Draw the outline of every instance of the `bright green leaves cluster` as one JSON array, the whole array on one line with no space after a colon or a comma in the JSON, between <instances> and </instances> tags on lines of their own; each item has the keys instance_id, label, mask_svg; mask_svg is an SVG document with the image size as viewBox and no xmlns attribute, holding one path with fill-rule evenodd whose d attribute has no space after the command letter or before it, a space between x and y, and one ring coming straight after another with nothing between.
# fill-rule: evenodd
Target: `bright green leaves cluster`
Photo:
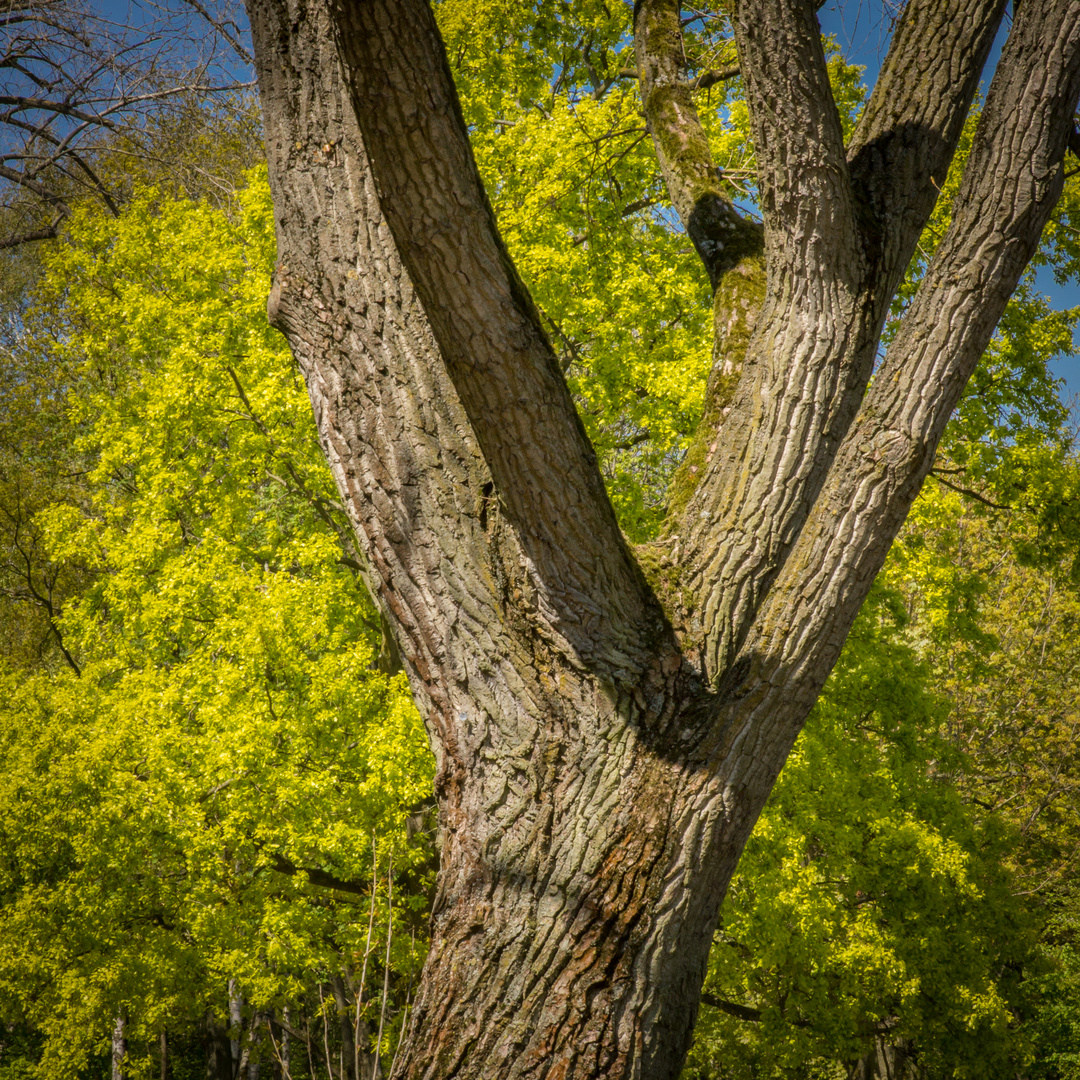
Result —
<instances>
[{"instance_id":1,"label":"bright green leaves cluster","mask_svg":"<svg viewBox=\"0 0 1080 1080\"><path fill-rule=\"evenodd\" d=\"M724 906L706 989L716 997L761 1011L754 1023L704 1005L687 1076L831 1075L830 1069L861 1058L876 1035L898 1044L917 1039L921 1063L936 1075L993 1075L1008 1062L1010 1013L1015 987L1003 975L1031 952L1032 925L1000 865L1009 838L995 823L978 826L949 779L959 755L939 734L947 710L928 686L929 672L905 637L907 618L897 594L877 585L749 843Z\"/></svg>"},{"instance_id":2,"label":"bright green leaves cluster","mask_svg":"<svg viewBox=\"0 0 1080 1080\"><path fill-rule=\"evenodd\" d=\"M1080 727L1080 594L1073 573L1077 545L1062 534L1045 543L1045 523L1039 511L995 511L946 491L930 491L917 503L915 516L894 550L893 568L934 665L934 679L951 705L944 731L964 755L964 767L954 772L953 781L979 819L1008 828L1014 837L1003 858L1013 876L1015 889L1038 914L1042 927L1038 956L1030 958L1018 1010L1022 1034L1034 1045L1028 1057L1031 1076L1080 1076L1080 1035L1063 1017L1080 1013L1075 975L1078 955L1075 872L1080 826L1080 757L1077 750ZM1067 458L1064 468L1075 477L1076 458Z\"/></svg>"},{"instance_id":3,"label":"bright green leaves cluster","mask_svg":"<svg viewBox=\"0 0 1080 1080\"><path fill-rule=\"evenodd\" d=\"M317 438L306 392L284 341L266 325L265 302L275 249L265 171L259 171L226 211L144 192L115 221L88 211L75 216L69 241L51 250L38 308L28 323L63 375L68 438L87 470L82 495L40 510L34 519L53 562L84 566L89 580L58 621L65 643L81 670L0 670L0 734L7 764L0 790L0 1009L44 1036L40 1075L77 1072L105 1044L114 1016L126 1013L133 1047L149 1045L162 1028L196 1023L207 1008L221 1013L227 980L236 979L251 1007L300 1006L327 978L381 975L388 934L394 987L419 971L431 845L405 836L409 809L430 795L433 763L404 679L375 672L377 617L354 571L348 533ZM369 984L360 1019L377 1028L381 996ZM403 990L383 1033L390 1039L402 1018ZM412 881L395 892L391 930L390 882Z\"/></svg>"},{"instance_id":4,"label":"bright green leaves cluster","mask_svg":"<svg viewBox=\"0 0 1080 1080\"><path fill-rule=\"evenodd\" d=\"M631 31L629 9L624 5L591 0L507 4L496 0L437 0L436 13L467 124L473 134L489 130L500 121L509 122L527 110L546 111L559 94L576 96L584 85L593 88L616 75L629 56L624 50Z\"/></svg>"},{"instance_id":5,"label":"bright green leaves cluster","mask_svg":"<svg viewBox=\"0 0 1080 1080\"><path fill-rule=\"evenodd\" d=\"M969 384L944 437L935 473L940 483L977 491L994 503L1018 509L1036 525L1034 531L1014 532L1010 540L1023 559L1056 564L1067 550L1077 554L1080 535L1080 472L1073 457L1068 412L1060 397L1060 381L1054 378L1048 366L1058 355L1071 352L1074 332L1080 320L1080 308L1057 311L1028 283L1022 284L1010 301L993 340ZM1075 564L1074 573L1080 574L1079 562Z\"/></svg>"},{"instance_id":6,"label":"bright green leaves cluster","mask_svg":"<svg viewBox=\"0 0 1080 1080\"><path fill-rule=\"evenodd\" d=\"M1068 572L1075 555L1066 552L1056 566L1019 559L1010 553L1036 537L1040 523L1016 515L968 507L952 492L919 501L919 518L897 545L896 578L902 580L908 606L918 614L936 670L936 680L950 699L949 727L955 741L964 746L972 766L955 778L976 805L1004 816L1019 829L1022 841L1009 858L1028 892L1055 892L1069 885L1080 826L1080 757L1076 748L1080 727L1080 592ZM935 513L926 512L931 503L939 504Z\"/></svg>"}]
</instances>

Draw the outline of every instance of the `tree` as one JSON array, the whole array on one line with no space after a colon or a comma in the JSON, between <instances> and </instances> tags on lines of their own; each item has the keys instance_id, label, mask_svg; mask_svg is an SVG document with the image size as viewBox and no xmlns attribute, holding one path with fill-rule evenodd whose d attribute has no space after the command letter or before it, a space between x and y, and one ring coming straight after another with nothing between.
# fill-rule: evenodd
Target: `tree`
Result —
<instances>
[{"instance_id":1,"label":"tree","mask_svg":"<svg viewBox=\"0 0 1080 1080\"><path fill-rule=\"evenodd\" d=\"M237 80L235 66L250 64L231 0L182 0L124 12L102 9L100 5L52 0L7 0L0 15L0 69L5 73L0 102L0 250L55 237L77 201L89 198L115 214L129 193L131 180L150 162L165 162L181 183L197 175L204 183L221 185L222 167L252 135L234 120L246 114L245 85ZM176 151L192 138L202 141L199 163Z\"/></svg>"},{"instance_id":2,"label":"tree","mask_svg":"<svg viewBox=\"0 0 1080 1080\"><path fill-rule=\"evenodd\" d=\"M1001 0L912 0L904 11L870 100L845 147L811 1L735 2L731 20L752 123L764 233L745 221L716 177L682 68L679 7L668 0L641 0L633 26L641 100L670 197L714 284L717 344L697 464L674 499L661 542L632 552L619 528L545 329L502 244L475 166L433 13L421 0L328 4L251 0L249 8L275 205L279 259L267 309L304 370L323 445L402 655L436 755L443 845L429 956L396 1076L675 1076L686 1053L719 904L754 821L932 462L943 429L1061 193L1064 155L1080 90L1080 7L1066 0L1024 0L990 86L948 229L871 382L883 322L954 151L1005 5Z\"/></svg>"},{"instance_id":3,"label":"tree","mask_svg":"<svg viewBox=\"0 0 1080 1080\"><path fill-rule=\"evenodd\" d=\"M264 306L274 249L269 190L260 168L225 209L141 190L115 216L90 204L75 210L61 241L42 250L48 274L4 358L5 384L15 405L0 428L0 595L5 625L47 634L43 657L12 632L0 663L0 1020L5 1025L0 1074L73 1075L104 1062L115 1030L124 1075L143 1075L162 1051L174 1067L210 1045L213 1076L234 1077L240 1060L271 1065L293 1039L293 1076L309 1074L309 1053L338 1080L371 1075L377 1038L385 1052L405 1012L429 894L430 842L406 828L431 786L431 760L402 676L377 671L378 625L360 580L300 378L280 336L265 325ZM231 1004L243 1025L229 1038Z\"/></svg>"}]
</instances>

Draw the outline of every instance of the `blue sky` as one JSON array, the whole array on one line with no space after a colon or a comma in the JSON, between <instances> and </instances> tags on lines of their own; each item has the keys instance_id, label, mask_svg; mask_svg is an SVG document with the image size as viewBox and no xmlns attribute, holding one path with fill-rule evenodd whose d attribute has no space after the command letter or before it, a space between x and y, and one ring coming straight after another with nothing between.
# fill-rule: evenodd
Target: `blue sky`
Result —
<instances>
[{"instance_id":1,"label":"blue sky","mask_svg":"<svg viewBox=\"0 0 1080 1080\"><path fill-rule=\"evenodd\" d=\"M889 10L899 6L889 0L829 0L818 13L823 31L834 35L847 60L867 67L864 78L867 86L872 86L888 48L890 23ZM1050 271L1043 269L1036 276L1037 287L1049 298L1054 307L1061 309L1080 305L1080 282L1073 280L1060 285L1055 282ZM1054 374L1066 380L1064 395L1069 401L1080 397L1080 356L1060 356L1052 366ZM1010 20L1007 15L992 51L984 78L984 90L1000 55ZM1079 348L1080 339L1074 339Z\"/></svg>"}]
</instances>

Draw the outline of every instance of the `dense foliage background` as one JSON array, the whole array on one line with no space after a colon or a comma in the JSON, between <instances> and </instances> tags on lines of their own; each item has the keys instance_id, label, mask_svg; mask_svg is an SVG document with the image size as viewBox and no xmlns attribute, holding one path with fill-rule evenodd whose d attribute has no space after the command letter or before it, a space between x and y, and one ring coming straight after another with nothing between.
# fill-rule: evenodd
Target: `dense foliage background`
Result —
<instances>
[{"instance_id":1,"label":"dense foliage background","mask_svg":"<svg viewBox=\"0 0 1080 1080\"><path fill-rule=\"evenodd\" d=\"M0 1078L108 1074L118 1032L124 1075L369 1078L387 1072L423 957L437 856L427 739L379 620L319 445L301 377L264 311L275 250L270 196L250 122L251 102L237 99L232 127L220 110L168 138L193 167L122 163L104 146L96 167L125 173L123 205L80 202L54 243L3 252L0 411ZM1054 312L1029 278L1016 294L951 426L936 467L759 822L722 912L687 1078L876 1076L1080 1078L1080 896L1073 881L1080 844L1080 471L1071 419L1046 363L1071 346L1079 311ZM645 545L659 534L667 490L699 420L711 349L709 282L666 203L632 76L628 8L598 2L530 5L444 0L437 7L480 167L505 236L551 332L628 537ZM716 159L741 204L753 211L753 150L736 77L701 92L699 104ZM1077 273L1080 188L1072 179L1038 258L1064 277ZM721 18L690 17L686 27L690 74L734 60ZM962 146L896 308L902 310L947 220L966 149ZM834 53L829 64L847 123L863 103L862 73Z\"/></svg>"}]
</instances>

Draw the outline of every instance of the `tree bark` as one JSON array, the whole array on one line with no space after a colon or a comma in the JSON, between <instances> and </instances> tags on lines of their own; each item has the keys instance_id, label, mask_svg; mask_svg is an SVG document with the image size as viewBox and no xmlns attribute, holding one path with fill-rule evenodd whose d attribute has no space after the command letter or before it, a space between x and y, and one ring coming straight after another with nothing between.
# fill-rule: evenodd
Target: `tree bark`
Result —
<instances>
[{"instance_id":1,"label":"tree bark","mask_svg":"<svg viewBox=\"0 0 1080 1080\"><path fill-rule=\"evenodd\" d=\"M243 997L235 978L229 978L228 983L228 990L230 1029L230 1053L234 1080L240 1080L242 1064L243 1020Z\"/></svg>"},{"instance_id":2,"label":"tree bark","mask_svg":"<svg viewBox=\"0 0 1080 1080\"><path fill-rule=\"evenodd\" d=\"M943 425L1032 251L1058 192L1068 127L1080 92L1080 6L1073 0L1024 0L989 93L955 219L879 376L866 391L886 309L932 205L933 178L948 166L1002 10L1002 0L912 0L852 147L844 148L811 0L736 2L733 19L754 124L765 221L761 294L754 309L723 283L744 261L695 240L715 282L720 316L746 355L735 391L703 421L700 475L674 507L666 543L644 572L618 530L594 457L532 303L507 254L480 182L433 15L424 0L249 0L280 256L268 308L305 374L322 441L432 740L443 841L429 952L395 1078L676 1077L688 1047L718 908L745 841L924 475ZM672 86L678 7L642 3L636 29L645 106L677 210L694 219L700 157L664 150L663 122L693 133L693 100ZM706 191L713 226L751 236L716 191Z\"/></svg>"},{"instance_id":3,"label":"tree bark","mask_svg":"<svg viewBox=\"0 0 1080 1080\"><path fill-rule=\"evenodd\" d=\"M127 1056L126 1015L122 1012L115 1017L111 1040L111 1080L126 1080L125 1061Z\"/></svg>"},{"instance_id":4,"label":"tree bark","mask_svg":"<svg viewBox=\"0 0 1080 1080\"><path fill-rule=\"evenodd\" d=\"M208 1013L205 1018L204 1037L205 1059L205 1072L206 1080L234 1080L234 1075L228 1027L212 1013Z\"/></svg>"}]
</instances>

